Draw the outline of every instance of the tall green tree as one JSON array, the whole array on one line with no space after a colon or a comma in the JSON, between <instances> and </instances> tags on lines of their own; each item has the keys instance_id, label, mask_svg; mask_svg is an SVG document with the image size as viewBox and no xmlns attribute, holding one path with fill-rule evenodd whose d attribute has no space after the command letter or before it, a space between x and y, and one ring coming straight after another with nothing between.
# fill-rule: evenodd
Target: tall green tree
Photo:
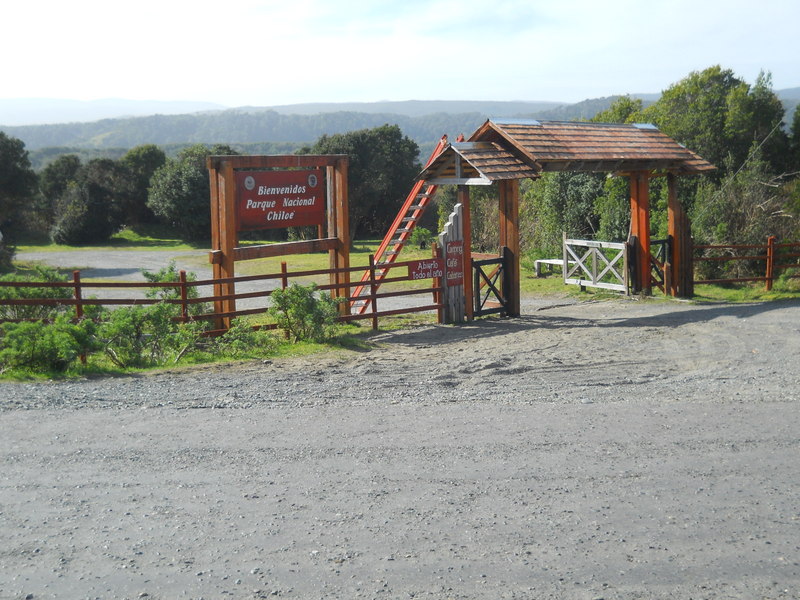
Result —
<instances>
[{"instance_id":1,"label":"tall green tree","mask_svg":"<svg viewBox=\"0 0 800 600\"><path fill-rule=\"evenodd\" d=\"M210 186L206 160L209 155L236 155L236 151L226 145L208 146L200 144L185 148L176 159L169 159L152 176L147 205L157 217L174 228L179 235L188 240L201 240L210 238Z\"/></svg>"},{"instance_id":2,"label":"tall green tree","mask_svg":"<svg viewBox=\"0 0 800 600\"><path fill-rule=\"evenodd\" d=\"M596 114L590 121L601 123L628 123L637 122L641 116L643 108L643 104L641 99L635 99L628 96L621 96L613 102L609 108Z\"/></svg>"},{"instance_id":3,"label":"tall green tree","mask_svg":"<svg viewBox=\"0 0 800 600\"><path fill-rule=\"evenodd\" d=\"M122 201L126 225L133 225L155 221L155 216L147 204L150 184L153 174L166 163L166 156L163 150L154 144L147 144L130 149L119 161L122 167L127 171L126 182L126 187Z\"/></svg>"},{"instance_id":4,"label":"tall green tree","mask_svg":"<svg viewBox=\"0 0 800 600\"><path fill-rule=\"evenodd\" d=\"M39 174L39 195L36 205L36 213L44 228L48 231L53 226L56 215L56 208L67 190L70 184L75 182L82 166L79 156L72 154L66 154L60 156L46 166Z\"/></svg>"},{"instance_id":5,"label":"tall green tree","mask_svg":"<svg viewBox=\"0 0 800 600\"><path fill-rule=\"evenodd\" d=\"M34 193L37 180L35 173L32 169L28 153L23 142L19 139L7 136L4 132L0 131L0 230L7 236L13 233L10 228L12 218L16 216L26 203L30 201Z\"/></svg>"},{"instance_id":6,"label":"tall green tree","mask_svg":"<svg viewBox=\"0 0 800 600\"><path fill-rule=\"evenodd\" d=\"M736 169L743 165L755 143L761 147L764 156L768 161L774 161L773 168L782 170L781 158L787 149L787 137L780 126L783 118L783 106L771 88L771 76L761 72L753 88L730 71L717 65L700 72L694 72L664 91L660 99L642 112L643 118L656 124L659 129L718 167L717 179L725 177L729 166Z\"/></svg>"},{"instance_id":7,"label":"tall green tree","mask_svg":"<svg viewBox=\"0 0 800 600\"><path fill-rule=\"evenodd\" d=\"M11 268L11 261L15 250L11 244L20 226L20 216L25 205L31 201L35 192L36 176L32 169L28 154L24 144L21 140L8 136L0 130L0 270L7 270Z\"/></svg>"},{"instance_id":8,"label":"tall green tree","mask_svg":"<svg viewBox=\"0 0 800 600\"><path fill-rule=\"evenodd\" d=\"M401 206L421 169L418 159L419 148L413 140L403 134L398 125L384 125L379 127L328 136L324 134L311 148L305 148L300 152L318 154L347 154L350 158L348 170L350 222L351 239L356 239L358 235L383 235Z\"/></svg>"},{"instance_id":9,"label":"tall green tree","mask_svg":"<svg viewBox=\"0 0 800 600\"><path fill-rule=\"evenodd\" d=\"M794 110L790 132L791 135L790 140L789 152L790 162L790 171L795 172L800 171L800 105Z\"/></svg>"},{"instance_id":10,"label":"tall green tree","mask_svg":"<svg viewBox=\"0 0 800 600\"><path fill-rule=\"evenodd\" d=\"M104 242L120 229L125 221L121 205L118 201L120 197L119 190L124 186L125 172L116 161L109 159L93 159L81 168L76 175L75 181L69 183L56 208L56 219L50 234L54 242L75 245Z\"/></svg>"}]
</instances>

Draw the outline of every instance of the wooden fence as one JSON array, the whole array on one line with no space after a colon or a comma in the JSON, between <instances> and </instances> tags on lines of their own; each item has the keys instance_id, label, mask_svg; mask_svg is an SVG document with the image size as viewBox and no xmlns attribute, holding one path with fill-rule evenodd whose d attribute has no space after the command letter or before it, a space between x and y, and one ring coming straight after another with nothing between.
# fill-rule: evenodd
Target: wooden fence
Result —
<instances>
[{"instance_id":1,"label":"wooden fence","mask_svg":"<svg viewBox=\"0 0 800 600\"><path fill-rule=\"evenodd\" d=\"M289 271L285 262L281 263L280 273L189 281L185 271L179 271L179 280L175 282L82 282L80 271L74 271L72 281L60 282L0 282L0 287L58 289L70 289L70 297L58 298L0 298L0 306L73 306L76 318L84 317L84 309L89 306L151 305L163 302L180 305L180 315L175 319L180 321L199 320L211 320L216 324L209 334L216 334L226 331L225 325L231 318L265 312L267 308L266 299L263 307L245 309L222 313L214 312L193 314L189 307L227 299L242 300L256 298L268 298L276 288L284 289L290 285L292 279L306 279L336 273L369 271L369 279L367 283L372 310L360 315L342 314L337 318L341 321L351 321L361 319L371 319L373 329L378 329L379 318L394 315L435 310L441 323L443 306L441 297L443 287L441 278L433 278L431 287L378 292L378 285L412 280L412 271L421 261L408 261L376 266L372 254L369 258L369 266L352 267L345 269L327 269L296 271ZM98 298L86 297L95 289L137 289L148 290L168 287L176 291L176 297L164 300L144 297L128 298ZM263 282L264 289L218 296L212 295L191 297L190 289L225 283ZM383 299L420 295L432 295L432 302L424 304L384 310L378 310L378 302ZM375 273L377 269L394 271L398 275L383 278L379 283ZM337 288L336 284L317 285L319 290L325 291ZM360 282L352 282L348 291L349 295L357 285L364 285ZM0 319L0 322L18 321L27 319ZM264 328L275 328L273 324Z\"/></svg>"},{"instance_id":2,"label":"wooden fence","mask_svg":"<svg viewBox=\"0 0 800 600\"><path fill-rule=\"evenodd\" d=\"M800 278L800 262L796 259L800 258L800 242L778 243L776 236L770 236L765 244L729 245L694 245L694 252L701 251L703 256L694 256L693 260L695 264L703 262L764 261L764 275L747 276L743 277L707 279L695 279L694 284L707 284L753 282L764 281L766 291L771 290L775 279L780 276L780 272L792 269L798 269L797 273L786 276L790 278Z\"/></svg>"}]
</instances>

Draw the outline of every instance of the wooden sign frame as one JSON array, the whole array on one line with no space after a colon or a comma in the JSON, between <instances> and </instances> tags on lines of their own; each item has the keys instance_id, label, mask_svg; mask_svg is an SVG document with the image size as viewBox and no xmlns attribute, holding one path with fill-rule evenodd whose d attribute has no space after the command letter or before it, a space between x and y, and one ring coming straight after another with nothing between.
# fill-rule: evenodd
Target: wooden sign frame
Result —
<instances>
[{"instance_id":1,"label":"wooden sign frame","mask_svg":"<svg viewBox=\"0 0 800 600\"><path fill-rule=\"evenodd\" d=\"M215 312L222 315L219 328L228 328L232 317L236 310L234 278L236 261L328 250L331 273L332 295L346 298L349 294L349 272L340 270L349 268L349 240L348 167L348 155L295 155L249 156L231 155L227 156L208 156L207 163L210 178L212 250L209 255L214 281ZM253 246L239 247L236 217L236 171L271 169L324 169L326 174L327 198L327 226L318 227L318 238L312 240Z\"/></svg>"}]
</instances>

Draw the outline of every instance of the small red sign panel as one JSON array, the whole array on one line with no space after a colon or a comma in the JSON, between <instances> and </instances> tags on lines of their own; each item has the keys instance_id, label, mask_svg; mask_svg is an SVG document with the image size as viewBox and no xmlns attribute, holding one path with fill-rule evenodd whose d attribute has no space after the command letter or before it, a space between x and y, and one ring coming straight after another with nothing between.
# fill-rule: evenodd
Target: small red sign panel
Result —
<instances>
[{"instance_id":1,"label":"small red sign panel","mask_svg":"<svg viewBox=\"0 0 800 600\"><path fill-rule=\"evenodd\" d=\"M409 275L409 279L415 280L444 277L444 267L443 260L439 258L423 259L416 261L408 265Z\"/></svg>"},{"instance_id":2,"label":"small red sign panel","mask_svg":"<svg viewBox=\"0 0 800 600\"><path fill-rule=\"evenodd\" d=\"M446 282L447 286L452 286L463 285L464 273L463 241L453 241L446 244L446 268L447 266Z\"/></svg>"},{"instance_id":3,"label":"small red sign panel","mask_svg":"<svg viewBox=\"0 0 800 600\"><path fill-rule=\"evenodd\" d=\"M238 230L253 230L324 224L325 214L324 188L322 169L293 171L240 171L236 172Z\"/></svg>"}]
</instances>

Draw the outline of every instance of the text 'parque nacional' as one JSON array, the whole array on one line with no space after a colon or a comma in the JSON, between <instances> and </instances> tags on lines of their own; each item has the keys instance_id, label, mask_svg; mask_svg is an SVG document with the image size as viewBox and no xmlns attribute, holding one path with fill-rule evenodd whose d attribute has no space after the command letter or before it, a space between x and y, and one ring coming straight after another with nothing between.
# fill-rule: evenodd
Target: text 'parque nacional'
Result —
<instances>
[{"instance_id":1,"label":"text 'parque nacional'","mask_svg":"<svg viewBox=\"0 0 800 600\"><path fill-rule=\"evenodd\" d=\"M292 171L240 171L236 173L237 195L237 214L238 230L251 230L316 225L323 224L325 216L325 201L322 169Z\"/></svg>"}]
</instances>

